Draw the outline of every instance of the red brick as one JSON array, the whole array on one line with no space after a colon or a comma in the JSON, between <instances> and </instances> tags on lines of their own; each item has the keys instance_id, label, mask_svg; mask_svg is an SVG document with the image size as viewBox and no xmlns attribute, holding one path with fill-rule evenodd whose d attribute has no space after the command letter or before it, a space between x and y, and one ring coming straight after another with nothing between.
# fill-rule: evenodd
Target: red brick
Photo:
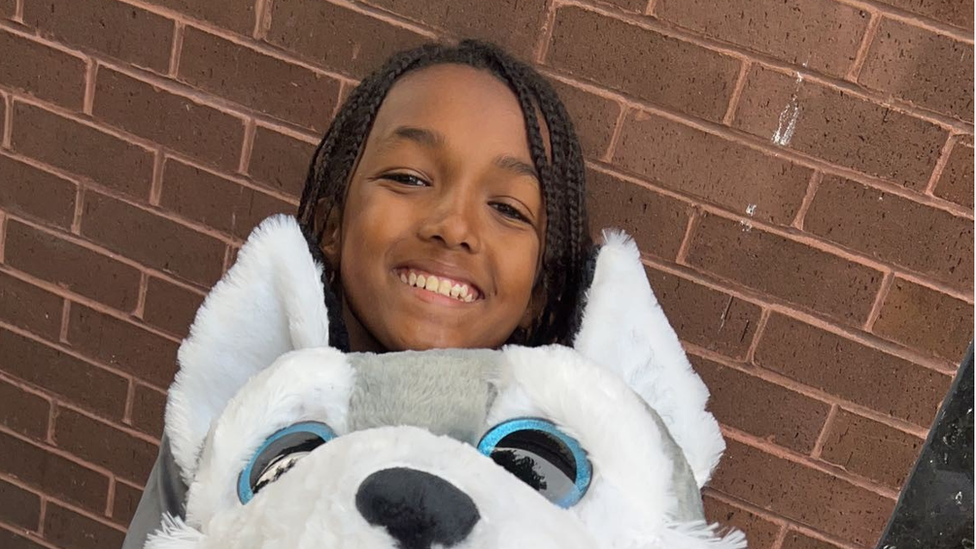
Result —
<instances>
[{"instance_id":1,"label":"red brick","mask_svg":"<svg viewBox=\"0 0 976 549\"><path fill-rule=\"evenodd\" d=\"M736 497L801 524L829 532L845 540L862 545L874 545L894 507L894 501L865 490L836 477L791 461L771 455L733 440L728 440L727 450L711 483L713 489Z\"/></svg>"},{"instance_id":2,"label":"red brick","mask_svg":"<svg viewBox=\"0 0 976 549\"><path fill-rule=\"evenodd\" d=\"M131 435L108 424L88 417L67 408L59 408L56 413L54 439L58 447L90 462L106 468L123 478L140 483L145 481L155 461L158 449L157 445Z\"/></svg>"},{"instance_id":3,"label":"red brick","mask_svg":"<svg viewBox=\"0 0 976 549\"><path fill-rule=\"evenodd\" d=\"M892 95L921 106L971 122L973 122L974 46L966 43L891 19L883 19L877 35L870 48L858 81L864 86Z\"/></svg>"},{"instance_id":4,"label":"red brick","mask_svg":"<svg viewBox=\"0 0 976 549\"><path fill-rule=\"evenodd\" d=\"M734 127L775 142L774 138L779 132L787 147L833 163L896 182L916 190L924 190L946 139L946 131L935 125L860 99L842 91L798 79L795 75L781 73L754 65L749 74L735 116ZM788 130L792 113L797 115L792 135Z\"/></svg>"},{"instance_id":5,"label":"red brick","mask_svg":"<svg viewBox=\"0 0 976 549\"><path fill-rule=\"evenodd\" d=\"M7 225L5 248L5 262L12 267L123 311L133 310L138 298L140 274L137 269L58 237L10 219Z\"/></svg>"},{"instance_id":6,"label":"red brick","mask_svg":"<svg viewBox=\"0 0 976 549\"><path fill-rule=\"evenodd\" d=\"M691 208L687 204L652 191L635 183L631 183L601 172L589 171L587 175L587 207L592 235L597 238L602 230L608 228L623 229L633 238L643 253L671 260L675 258L686 231Z\"/></svg>"},{"instance_id":7,"label":"red brick","mask_svg":"<svg viewBox=\"0 0 976 549\"><path fill-rule=\"evenodd\" d=\"M5 273L0 272L0 320L52 340L57 339L60 333L60 329L63 305L63 298L39 288Z\"/></svg>"},{"instance_id":8,"label":"red brick","mask_svg":"<svg viewBox=\"0 0 976 549\"><path fill-rule=\"evenodd\" d=\"M26 104L15 103L13 117L12 148L23 154L64 170L90 179L98 183L137 198L147 199L152 178L154 156L151 151L80 123Z\"/></svg>"},{"instance_id":9,"label":"red brick","mask_svg":"<svg viewBox=\"0 0 976 549\"><path fill-rule=\"evenodd\" d=\"M803 454L809 453L813 448L826 419L830 406L801 394L742 372L702 358L691 356L692 363L711 393L709 408L719 422Z\"/></svg>"},{"instance_id":10,"label":"red brick","mask_svg":"<svg viewBox=\"0 0 976 549\"><path fill-rule=\"evenodd\" d=\"M40 500L39 496L0 479L0 521L28 530L37 530L39 526L40 510Z\"/></svg>"},{"instance_id":11,"label":"red brick","mask_svg":"<svg viewBox=\"0 0 976 549\"><path fill-rule=\"evenodd\" d=\"M51 453L46 449L0 432L0 448L5 449L0 454L0 471L14 477L46 494L100 513L104 511L107 499L108 478L75 462Z\"/></svg>"},{"instance_id":12,"label":"red brick","mask_svg":"<svg viewBox=\"0 0 976 549\"><path fill-rule=\"evenodd\" d=\"M31 540L30 538L19 535L4 529L0 529L0 545L6 549L47 549L47 546L43 546Z\"/></svg>"},{"instance_id":13,"label":"red brick","mask_svg":"<svg viewBox=\"0 0 976 549\"><path fill-rule=\"evenodd\" d=\"M758 515L726 503L707 494L703 498L706 518L709 523L718 523L723 527L732 527L740 530L746 535L749 549L772 549L780 528L777 524L769 521Z\"/></svg>"},{"instance_id":14,"label":"red brick","mask_svg":"<svg viewBox=\"0 0 976 549\"><path fill-rule=\"evenodd\" d=\"M0 0L0 16L8 18L12 18L15 14L16 10L16 0Z\"/></svg>"},{"instance_id":15,"label":"red brick","mask_svg":"<svg viewBox=\"0 0 976 549\"><path fill-rule=\"evenodd\" d=\"M122 377L48 346L5 330L0 330L0 348L5 349L0 355L0 370L41 388L61 399L109 418L119 420L123 417L129 382Z\"/></svg>"},{"instance_id":16,"label":"red brick","mask_svg":"<svg viewBox=\"0 0 976 549\"><path fill-rule=\"evenodd\" d=\"M848 180L832 177L824 178L804 220L804 230L885 262L890 262L949 284L961 290L971 290L973 286L973 222L925 205Z\"/></svg>"},{"instance_id":17,"label":"red brick","mask_svg":"<svg viewBox=\"0 0 976 549\"><path fill-rule=\"evenodd\" d=\"M46 437L50 408L49 401L35 394L25 391L19 387L0 379L0 424L12 430L34 439L42 440ZM0 503L4 499L0 497ZM4 352L8 352L5 347Z\"/></svg>"},{"instance_id":18,"label":"red brick","mask_svg":"<svg viewBox=\"0 0 976 549\"><path fill-rule=\"evenodd\" d=\"M887 339L901 343L909 347L947 359L955 363L960 362L973 335L974 312L971 304L911 282L896 278L891 287L872 331Z\"/></svg>"},{"instance_id":19,"label":"red brick","mask_svg":"<svg viewBox=\"0 0 976 549\"><path fill-rule=\"evenodd\" d=\"M130 524L139 502L143 491L120 482L116 482L115 487L115 496L113 504L112 515L113 520L117 523L126 526Z\"/></svg>"},{"instance_id":20,"label":"red brick","mask_svg":"<svg viewBox=\"0 0 976 549\"><path fill-rule=\"evenodd\" d=\"M167 387L172 380L176 370L176 353L178 344L125 321L100 313L78 304L72 304L67 337L69 342L82 353L130 373L158 387Z\"/></svg>"},{"instance_id":21,"label":"red brick","mask_svg":"<svg viewBox=\"0 0 976 549\"><path fill-rule=\"evenodd\" d=\"M529 59L535 51L541 29L545 22L547 2L543 0L499 0L488 2L477 0L430 0L422 3L409 0L370 0L369 3L427 25L446 30L451 36L489 40L498 44L519 57Z\"/></svg>"},{"instance_id":22,"label":"red brick","mask_svg":"<svg viewBox=\"0 0 976 549\"><path fill-rule=\"evenodd\" d=\"M616 102L590 93L556 80L550 80L557 93L564 104L575 127L585 157L596 159L601 159L608 150L621 108Z\"/></svg>"},{"instance_id":23,"label":"red brick","mask_svg":"<svg viewBox=\"0 0 976 549\"><path fill-rule=\"evenodd\" d=\"M250 35L255 27L254 3L237 0L210 0L203 2L196 0L147 0L150 4L155 4L190 16L196 19L212 23L238 33Z\"/></svg>"},{"instance_id":24,"label":"red brick","mask_svg":"<svg viewBox=\"0 0 976 549\"><path fill-rule=\"evenodd\" d=\"M962 28L973 30L974 16L973 4L969 2L963 2L955 0L879 0L879 1L899 8Z\"/></svg>"},{"instance_id":25,"label":"red brick","mask_svg":"<svg viewBox=\"0 0 976 549\"><path fill-rule=\"evenodd\" d=\"M243 239L263 219L275 213L285 213L294 214L297 209L294 205L193 166L169 158L165 162L161 200L162 206L184 217Z\"/></svg>"},{"instance_id":26,"label":"red brick","mask_svg":"<svg viewBox=\"0 0 976 549\"><path fill-rule=\"evenodd\" d=\"M668 319L681 340L736 359L744 359L753 338L761 313L760 307L686 279L660 271L646 269L649 281Z\"/></svg>"},{"instance_id":27,"label":"red brick","mask_svg":"<svg viewBox=\"0 0 976 549\"><path fill-rule=\"evenodd\" d=\"M136 385L132 415L132 423L134 427L158 439L162 436L165 404L166 404L166 393L141 385Z\"/></svg>"},{"instance_id":28,"label":"red brick","mask_svg":"<svg viewBox=\"0 0 976 549\"><path fill-rule=\"evenodd\" d=\"M105 67L100 67L97 75L93 111L94 116L126 131L226 169L234 170L238 168L244 129L243 120L180 95L174 94Z\"/></svg>"},{"instance_id":29,"label":"red brick","mask_svg":"<svg viewBox=\"0 0 976 549\"><path fill-rule=\"evenodd\" d=\"M853 62L870 16L868 12L828 0L789 0L785 2L758 2L747 0L659 0L654 11L655 16L719 41L730 43L780 59L795 65L804 65L834 76L844 77Z\"/></svg>"},{"instance_id":30,"label":"red brick","mask_svg":"<svg viewBox=\"0 0 976 549\"><path fill-rule=\"evenodd\" d=\"M813 171L748 147L670 120L640 112L633 112L626 117L612 163L627 170L639 174L660 185L727 208L740 213L749 213L759 219L779 224L789 224L797 214Z\"/></svg>"},{"instance_id":31,"label":"red brick","mask_svg":"<svg viewBox=\"0 0 976 549\"><path fill-rule=\"evenodd\" d=\"M935 195L959 204L972 210L974 206L974 151L972 145L956 143L952 149L947 163L934 190Z\"/></svg>"},{"instance_id":32,"label":"red brick","mask_svg":"<svg viewBox=\"0 0 976 549\"><path fill-rule=\"evenodd\" d=\"M181 338L186 336L197 311L204 299L203 295L151 276L149 280L143 317L146 322L163 329Z\"/></svg>"},{"instance_id":33,"label":"red brick","mask_svg":"<svg viewBox=\"0 0 976 549\"><path fill-rule=\"evenodd\" d=\"M187 27L183 44L178 78L193 86L287 121L319 131L326 130L338 100L340 85L339 81L306 68L271 57L191 27Z\"/></svg>"},{"instance_id":34,"label":"red brick","mask_svg":"<svg viewBox=\"0 0 976 549\"><path fill-rule=\"evenodd\" d=\"M120 547L124 539L123 531L111 527L68 509L51 501L47 508L44 527L46 540L66 549L99 549L111 547Z\"/></svg>"},{"instance_id":35,"label":"red brick","mask_svg":"<svg viewBox=\"0 0 976 549\"><path fill-rule=\"evenodd\" d=\"M84 60L5 31L0 31L0 51L5 52L0 58L0 83L7 87L22 90L41 99L53 102L70 108L81 109L85 90L85 74L87 69Z\"/></svg>"},{"instance_id":36,"label":"red brick","mask_svg":"<svg viewBox=\"0 0 976 549\"><path fill-rule=\"evenodd\" d=\"M613 4L623 10L638 13L643 13L648 4L648 0L607 0L605 3Z\"/></svg>"},{"instance_id":37,"label":"red brick","mask_svg":"<svg viewBox=\"0 0 976 549\"><path fill-rule=\"evenodd\" d=\"M902 487L916 460L925 441L917 437L877 422L840 409L834 419L822 449L821 459L842 467L847 470L898 490Z\"/></svg>"},{"instance_id":38,"label":"red brick","mask_svg":"<svg viewBox=\"0 0 976 549\"><path fill-rule=\"evenodd\" d=\"M789 531L782 546L782 549L841 549L833 544L806 536L797 532Z\"/></svg>"},{"instance_id":39,"label":"red brick","mask_svg":"<svg viewBox=\"0 0 976 549\"><path fill-rule=\"evenodd\" d=\"M3 174L3 185L0 185L0 210L24 215L64 229L70 228L74 215L77 187L72 182L0 154L0 174Z\"/></svg>"},{"instance_id":40,"label":"red brick","mask_svg":"<svg viewBox=\"0 0 976 549\"><path fill-rule=\"evenodd\" d=\"M292 196L300 197L304 184L306 175L316 147L309 143L298 140L258 125L254 138L254 143L248 173L257 181L269 187Z\"/></svg>"},{"instance_id":41,"label":"red brick","mask_svg":"<svg viewBox=\"0 0 976 549\"><path fill-rule=\"evenodd\" d=\"M762 335L755 356L755 363L761 367L843 399L923 427L929 427L952 380L947 376L888 354L867 347L845 338L777 314L772 314Z\"/></svg>"},{"instance_id":42,"label":"red brick","mask_svg":"<svg viewBox=\"0 0 976 549\"><path fill-rule=\"evenodd\" d=\"M247 188L243 188L239 201L236 206L236 214L233 235L244 240L260 222L273 215L283 213L293 216L297 210L297 205L282 200L262 192Z\"/></svg>"},{"instance_id":43,"label":"red brick","mask_svg":"<svg viewBox=\"0 0 976 549\"><path fill-rule=\"evenodd\" d=\"M148 211L95 192L86 192L83 210L82 235L114 251L151 267L170 272L198 284L209 286L218 280L221 273L225 247L220 241Z\"/></svg>"},{"instance_id":44,"label":"red brick","mask_svg":"<svg viewBox=\"0 0 976 549\"><path fill-rule=\"evenodd\" d=\"M226 264L228 268L236 263L237 257L238 252L239 254L239 247L233 246L229 246L228 253L228 259Z\"/></svg>"},{"instance_id":45,"label":"red brick","mask_svg":"<svg viewBox=\"0 0 976 549\"><path fill-rule=\"evenodd\" d=\"M739 60L646 29L575 7L558 9L545 64L582 77L648 102L714 121L721 121L727 109L740 67Z\"/></svg>"},{"instance_id":46,"label":"red brick","mask_svg":"<svg viewBox=\"0 0 976 549\"><path fill-rule=\"evenodd\" d=\"M273 3L271 25L267 37L268 42L293 52L321 66L338 71L358 79L377 69L391 55L397 51L418 46L429 40L416 32L374 18L346 7L328 2L308 2L304 0L278 0Z\"/></svg>"},{"instance_id":47,"label":"red brick","mask_svg":"<svg viewBox=\"0 0 976 549\"><path fill-rule=\"evenodd\" d=\"M739 222L705 214L701 219L687 258L688 264L750 288L764 294L768 294L805 308L825 314L849 324L860 325L866 320L880 287L882 274L878 271Z\"/></svg>"},{"instance_id":48,"label":"red brick","mask_svg":"<svg viewBox=\"0 0 976 549\"><path fill-rule=\"evenodd\" d=\"M174 23L170 20L137 7L112 0L90 0L83 2L71 0L26 0L24 6L24 24L38 28L41 34L64 43L92 50L161 73L167 73L171 51Z\"/></svg>"}]
</instances>

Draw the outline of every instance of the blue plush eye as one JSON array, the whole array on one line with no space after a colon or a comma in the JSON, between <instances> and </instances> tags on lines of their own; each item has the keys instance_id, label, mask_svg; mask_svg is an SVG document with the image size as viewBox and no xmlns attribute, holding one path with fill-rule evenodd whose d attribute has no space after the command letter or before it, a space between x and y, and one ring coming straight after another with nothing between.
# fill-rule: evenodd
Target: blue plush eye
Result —
<instances>
[{"instance_id":1,"label":"blue plush eye","mask_svg":"<svg viewBox=\"0 0 976 549\"><path fill-rule=\"evenodd\" d=\"M239 499L245 505L264 487L273 482L290 469L300 460L316 448L337 437L331 428L321 422L301 422L278 431L268 437L239 475L237 488Z\"/></svg>"},{"instance_id":2,"label":"blue plush eye","mask_svg":"<svg viewBox=\"0 0 976 549\"><path fill-rule=\"evenodd\" d=\"M504 422L489 430L479 442L478 450L535 489L552 502L564 508L572 507L581 499L588 489L592 475L591 465L583 449L576 440L562 432L551 422L537 418L520 418Z\"/></svg>"}]
</instances>

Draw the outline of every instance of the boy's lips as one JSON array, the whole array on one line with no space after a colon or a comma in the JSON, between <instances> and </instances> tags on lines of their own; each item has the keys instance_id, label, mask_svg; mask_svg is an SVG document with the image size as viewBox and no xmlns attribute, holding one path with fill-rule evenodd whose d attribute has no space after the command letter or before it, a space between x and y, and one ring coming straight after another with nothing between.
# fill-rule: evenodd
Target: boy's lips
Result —
<instances>
[{"instance_id":1,"label":"boy's lips","mask_svg":"<svg viewBox=\"0 0 976 549\"><path fill-rule=\"evenodd\" d=\"M483 291L475 284L459 269L442 266L411 264L397 267L393 271L394 276L399 279L401 283L459 302L469 303L483 299L484 295Z\"/></svg>"}]
</instances>

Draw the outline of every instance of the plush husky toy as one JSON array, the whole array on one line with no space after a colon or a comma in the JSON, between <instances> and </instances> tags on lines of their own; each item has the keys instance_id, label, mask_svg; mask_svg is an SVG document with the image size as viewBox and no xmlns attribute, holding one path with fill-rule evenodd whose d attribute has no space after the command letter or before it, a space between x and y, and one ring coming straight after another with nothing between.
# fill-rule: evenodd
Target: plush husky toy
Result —
<instances>
[{"instance_id":1,"label":"plush husky toy","mask_svg":"<svg viewBox=\"0 0 976 549\"><path fill-rule=\"evenodd\" d=\"M742 533L718 534L717 526L705 524L700 494L725 447L716 422L705 409L708 391L692 369L648 284L634 243L621 234L609 233L597 256L574 348L509 346L499 350L454 350L379 354L343 353L331 347L320 265L314 260L295 220L281 215L264 221L241 249L236 264L209 294L179 352L180 370L169 393L164 427L188 490L185 521L168 516L146 545L151 549L282 548L661 548L745 548Z\"/></svg>"}]
</instances>

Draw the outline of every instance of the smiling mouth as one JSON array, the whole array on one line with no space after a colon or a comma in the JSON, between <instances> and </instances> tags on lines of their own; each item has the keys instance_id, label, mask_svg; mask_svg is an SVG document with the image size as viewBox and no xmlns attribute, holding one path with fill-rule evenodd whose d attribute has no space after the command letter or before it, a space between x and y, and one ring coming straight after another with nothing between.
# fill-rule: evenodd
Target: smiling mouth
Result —
<instances>
[{"instance_id":1,"label":"smiling mouth","mask_svg":"<svg viewBox=\"0 0 976 549\"><path fill-rule=\"evenodd\" d=\"M410 268L396 269L395 274L402 283L419 289L453 299L460 302L469 303L482 299L482 294L475 286L469 283Z\"/></svg>"}]
</instances>

